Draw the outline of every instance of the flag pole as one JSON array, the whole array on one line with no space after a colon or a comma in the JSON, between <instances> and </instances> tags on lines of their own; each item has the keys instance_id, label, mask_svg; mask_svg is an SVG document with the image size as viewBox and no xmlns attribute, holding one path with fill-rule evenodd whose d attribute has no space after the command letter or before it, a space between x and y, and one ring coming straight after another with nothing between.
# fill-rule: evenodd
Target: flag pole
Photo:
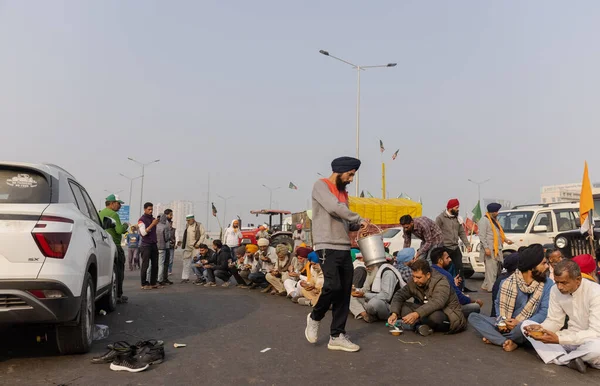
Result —
<instances>
[{"instance_id":1,"label":"flag pole","mask_svg":"<svg viewBox=\"0 0 600 386\"><path fill-rule=\"evenodd\" d=\"M591 249L591 254L596 260L596 252L594 236L593 212L593 211L593 209L589 211L587 221L589 221L589 236L588 238L590 243Z\"/></svg>"}]
</instances>

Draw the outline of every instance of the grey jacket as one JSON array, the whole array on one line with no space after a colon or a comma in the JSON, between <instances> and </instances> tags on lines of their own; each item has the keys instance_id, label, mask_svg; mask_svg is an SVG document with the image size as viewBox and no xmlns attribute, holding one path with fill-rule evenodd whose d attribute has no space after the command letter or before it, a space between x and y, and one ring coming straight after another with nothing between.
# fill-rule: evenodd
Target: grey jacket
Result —
<instances>
[{"instance_id":1,"label":"grey jacket","mask_svg":"<svg viewBox=\"0 0 600 386\"><path fill-rule=\"evenodd\" d=\"M448 211L443 211L436 219L436 223L442 231L443 241L444 246L453 250L458 249L458 242L459 238L461 239L467 249L470 245L463 226L459 221L457 217L451 216L448 213Z\"/></svg>"},{"instance_id":2,"label":"grey jacket","mask_svg":"<svg viewBox=\"0 0 600 386\"><path fill-rule=\"evenodd\" d=\"M415 302L421 305L415 310L421 318L431 315L434 312L440 310L448 317L450 324L450 333L456 333L464 330L468 325L463 313L455 291L451 289L448 280L441 274L435 270L432 270L430 280L424 288L420 287L412 280L394 294L391 302L390 309L391 313L395 313L400 317L402 307L410 298L414 298ZM427 302L424 301L427 296Z\"/></svg>"},{"instance_id":3,"label":"grey jacket","mask_svg":"<svg viewBox=\"0 0 600 386\"><path fill-rule=\"evenodd\" d=\"M170 248L170 242L172 235L172 228L170 223L167 218L164 214L160 216L159 222L157 226L157 246L159 250L168 249Z\"/></svg>"},{"instance_id":4,"label":"grey jacket","mask_svg":"<svg viewBox=\"0 0 600 386\"><path fill-rule=\"evenodd\" d=\"M490 222L486 216L483 216L479 222L478 225L480 242L482 247L480 253L481 257L485 257L485 248L490 249L493 258L502 261L502 251L503 245L500 233L498 227L496 230L498 241L498 256L494 256L494 247L493 249L494 242L493 231Z\"/></svg>"},{"instance_id":5,"label":"grey jacket","mask_svg":"<svg viewBox=\"0 0 600 386\"><path fill-rule=\"evenodd\" d=\"M314 185L312 193L312 208L313 212L312 227L313 241L315 250L331 249L336 250L345 250L349 251L351 247L349 232L359 230L362 219L358 214L351 211L346 203L342 203L338 199L330 190L326 182L322 180L318 180Z\"/></svg>"}]
</instances>

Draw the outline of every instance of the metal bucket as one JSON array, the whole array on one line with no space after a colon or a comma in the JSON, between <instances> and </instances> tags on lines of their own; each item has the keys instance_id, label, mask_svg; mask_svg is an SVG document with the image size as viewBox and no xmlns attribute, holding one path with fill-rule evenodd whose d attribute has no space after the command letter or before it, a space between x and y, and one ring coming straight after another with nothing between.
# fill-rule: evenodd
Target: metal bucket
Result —
<instances>
[{"instance_id":1,"label":"metal bucket","mask_svg":"<svg viewBox=\"0 0 600 386\"><path fill-rule=\"evenodd\" d=\"M382 234L374 234L357 240L358 245L364 260L365 265L368 266L379 263L386 263L386 258L385 249Z\"/></svg>"}]
</instances>

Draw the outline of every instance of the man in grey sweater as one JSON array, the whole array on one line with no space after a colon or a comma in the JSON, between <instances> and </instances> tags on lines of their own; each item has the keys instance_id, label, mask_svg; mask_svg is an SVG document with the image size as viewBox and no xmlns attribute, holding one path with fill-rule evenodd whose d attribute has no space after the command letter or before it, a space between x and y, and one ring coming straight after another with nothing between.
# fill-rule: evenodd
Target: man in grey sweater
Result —
<instances>
[{"instance_id":1,"label":"man in grey sweater","mask_svg":"<svg viewBox=\"0 0 600 386\"><path fill-rule=\"evenodd\" d=\"M330 177L319 180L314 185L312 193L312 200L313 218L312 218L314 249L319 255L320 263L324 276L324 283L320 297L311 314L307 315L307 326L305 330L305 335L308 341L313 344L317 342L319 323L333 304L333 318L330 332L329 349L351 352L359 351L360 347L350 341L346 335L345 326L349 311L353 274L353 268L350 250L351 246L349 231L358 231L362 225L366 226L368 220L363 219L357 214L349 210L346 186L352 182L355 175L361 164L360 160L349 157L339 157L332 162L332 173Z\"/></svg>"}]
</instances>

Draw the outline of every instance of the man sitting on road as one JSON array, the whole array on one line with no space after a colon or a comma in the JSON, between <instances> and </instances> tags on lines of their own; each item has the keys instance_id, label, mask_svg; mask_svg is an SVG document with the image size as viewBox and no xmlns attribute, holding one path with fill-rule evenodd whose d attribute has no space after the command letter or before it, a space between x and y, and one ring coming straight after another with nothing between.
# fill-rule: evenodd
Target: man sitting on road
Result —
<instances>
[{"instance_id":1,"label":"man sitting on road","mask_svg":"<svg viewBox=\"0 0 600 386\"><path fill-rule=\"evenodd\" d=\"M269 240L265 239L261 239L257 242L259 250L256 255L260 264L259 269L260 273L264 276L264 282L266 282L266 275L272 270L277 259L277 254L275 248L269 245ZM270 283L269 285L260 292L266 293L269 292L273 289ZM260 276L254 276L258 278Z\"/></svg>"},{"instance_id":2,"label":"man sitting on road","mask_svg":"<svg viewBox=\"0 0 600 386\"><path fill-rule=\"evenodd\" d=\"M204 287L216 287L216 277L224 281L223 287L229 287L229 279L231 278L230 265L232 261L231 255L231 251L227 245L223 245L222 240L213 240L213 247L216 257L216 263L210 267L207 267L206 271L207 271L208 282Z\"/></svg>"},{"instance_id":3,"label":"man sitting on road","mask_svg":"<svg viewBox=\"0 0 600 386\"><path fill-rule=\"evenodd\" d=\"M310 263L307 259L308 255L313 252L312 248L304 247L300 247L296 249L296 256L292 258L292 262L289 269L288 279L284 281L284 286L286 290L288 297L290 297L295 304L302 295L302 287L298 284L302 280L306 280L310 269Z\"/></svg>"},{"instance_id":4,"label":"man sitting on road","mask_svg":"<svg viewBox=\"0 0 600 386\"><path fill-rule=\"evenodd\" d=\"M450 286L457 296L464 315L467 319L471 313L480 313L480 310L483 305L482 299L473 300L469 297L463 294L457 283L461 277L457 275L454 279L446 269L453 263L445 247L439 247L433 249L430 255L431 260L433 264L432 268L445 277L448 281Z\"/></svg>"},{"instance_id":5,"label":"man sitting on road","mask_svg":"<svg viewBox=\"0 0 600 386\"><path fill-rule=\"evenodd\" d=\"M596 262L593 257L589 254L582 254L584 255L579 255L572 258L572 262L573 261L580 267L582 278L589 280L595 283L598 283L598 280L596 271L597 267L596 266Z\"/></svg>"},{"instance_id":6,"label":"man sitting on road","mask_svg":"<svg viewBox=\"0 0 600 386\"><path fill-rule=\"evenodd\" d=\"M319 299L324 283L324 276L319 262L320 262L317 252L311 252L307 258L311 266L307 275L307 280L299 282L302 289L302 297L298 300L298 304L308 306L315 306Z\"/></svg>"},{"instance_id":7,"label":"man sitting on road","mask_svg":"<svg viewBox=\"0 0 600 386\"><path fill-rule=\"evenodd\" d=\"M516 271L518 267L519 258L519 254L520 253L516 252L511 254L504 258L504 268L505 272L500 273L493 287L492 292L492 303L491 312L490 317L497 317L495 305L496 301L500 288L500 283L510 276Z\"/></svg>"},{"instance_id":8,"label":"man sitting on road","mask_svg":"<svg viewBox=\"0 0 600 386\"><path fill-rule=\"evenodd\" d=\"M412 271L409 266L414 258L416 252L414 248L406 248L394 253L395 260L394 265L401 275L406 284L413 280L412 279Z\"/></svg>"},{"instance_id":9,"label":"man sitting on road","mask_svg":"<svg viewBox=\"0 0 600 386\"><path fill-rule=\"evenodd\" d=\"M386 320L390 312L390 303L395 292L406 285L397 269L388 263L376 263L367 267L373 274L373 280L366 282L367 286L353 291L350 303L350 310L357 319L362 318L365 322L370 323L379 320Z\"/></svg>"},{"instance_id":10,"label":"man sitting on road","mask_svg":"<svg viewBox=\"0 0 600 386\"><path fill-rule=\"evenodd\" d=\"M213 251L205 244L199 244L199 253L193 258L192 263L192 268L197 278L194 284L199 285L206 284L206 280L204 277L205 268L213 266L216 262L216 257Z\"/></svg>"},{"instance_id":11,"label":"man sitting on road","mask_svg":"<svg viewBox=\"0 0 600 386\"><path fill-rule=\"evenodd\" d=\"M494 305L499 318L488 317L480 314L473 314L469 316L469 324L482 336L485 343L498 345L503 347L504 351L512 352L525 342L521 329L521 324L525 319L530 319L538 323L542 322L547 316L550 291L554 283L547 278L548 265L545 258L542 246L538 244L534 244L521 252L519 256L518 270L501 283L499 295Z\"/></svg>"},{"instance_id":12,"label":"man sitting on road","mask_svg":"<svg viewBox=\"0 0 600 386\"><path fill-rule=\"evenodd\" d=\"M432 220L424 216L413 219L410 215L405 215L400 218L400 223L403 229L404 248L409 248L411 245L413 235L422 240L422 243L413 260L414 262L420 258L425 259L429 262L429 254L433 248L443 246L443 237L442 232L438 225Z\"/></svg>"},{"instance_id":13,"label":"man sitting on road","mask_svg":"<svg viewBox=\"0 0 600 386\"><path fill-rule=\"evenodd\" d=\"M550 279L554 280L554 269L557 264L561 261L564 260L564 257L559 249L554 249L556 250L548 250L549 252L547 256L548 262L549 263L550 275L549 274Z\"/></svg>"},{"instance_id":14,"label":"man sitting on road","mask_svg":"<svg viewBox=\"0 0 600 386\"><path fill-rule=\"evenodd\" d=\"M273 267L270 272L266 274L266 280L270 283L273 288L270 295L278 295L283 296L287 295L283 282L289 277L288 274L291 262L290 253L289 248L287 244L279 244L276 248L277 259Z\"/></svg>"},{"instance_id":15,"label":"man sitting on road","mask_svg":"<svg viewBox=\"0 0 600 386\"><path fill-rule=\"evenodd\" d=\"M551 291L548 315L544 322L540 324L529 320L522 323L521 329L533 346L539 356L546 364L551 363L559 365L566 365L583 373L587 371L587 365L600 370L600 286L588 280L583 280L579 266L571 260L565 260L558 263L555 268L555 280L556 284ZM563 329L567 316L568 320L567 328Z\"/></svg>"},{"instance_id":16,"label":"man sitting on road","mask_svg":"<svg viewBox=\"0 0 600 386\"><path fill-rule=\"evenodd\" d=\"M269 240L270 237L264 225L260 225L262 226L259 226L259 230L256 235L256 239L257 241L264 238L265 239Z\"/></svg>"},{"instance_id":17,"label":"man sitting on road","mask_svg":"<svg viewBox=\"0 0 600 386\"><path fill-rule=\"evenodd\" d=\"M400 316L403 324L409 329L413 329L422 336L431 335L434 331L450 333L457 333L466 329L467 323L455 293L451 288L445 277L433 270L425 259L419 259L410 265L413 272L413 280L394 294L390 307L391 313L387 321L391 325L395 325ZM410 298L414 298L414 303L407 302Z\"/></svg>"}]
</instances>

